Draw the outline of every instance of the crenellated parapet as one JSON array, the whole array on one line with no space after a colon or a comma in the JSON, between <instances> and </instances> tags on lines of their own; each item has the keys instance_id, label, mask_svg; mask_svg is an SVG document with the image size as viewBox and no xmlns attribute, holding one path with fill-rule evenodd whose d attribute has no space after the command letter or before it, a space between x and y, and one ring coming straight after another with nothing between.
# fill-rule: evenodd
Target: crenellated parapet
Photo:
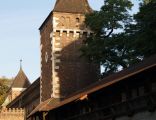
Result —
<instances>
[{"instance_id":1,"label":"crenellated parapet","mask_svg":"<svg viewBox=\"0 0 156 120\"><path fill-rule=\"evenodd\" d=\"M0 112L0 120L24 120L25 118L25 110L21 108L11 108L13 109L9 108L2 108Z\"/></svg>"},{"instance_id":2,"label":"crenellated parapet","mask_svg":"<svg viewBox=\"0 0 156 120\"><path fill-rule=\"evenodd\" d=\"M79 82L79 75L76 75L76 71L80 73L79 70L75 70L79 68L81 69L82 68L83 70L87 68L88 64L87 62L82 62L82 60L80 58L81 53L80 52L80 48L83 43L83 39L84 40L92 34L93 34L93 32L89 30L71 29L66 29L56 28L58 29L54 29L53 31L50 35L52 43L52 54L53 78L52 84L53 86L53 92L52 97L57 98L63 98L76 89L79 89L80 85L77 85L82 83ZM63 71L70 71L71 68L74 73L70 75L74 77L72 78L70 78L70 76L66 74L68 73L63 73L64 75L68 77L66 81L64 77L60 77ZM67 88L63 88L65 81L67 86L72 86L68 89L71 89L69 92ZM66 91L66 93L63 93L63 91ZM75 80L73 83L72 80ZM87 81L86 82L87 84Z\"/></svg>"}]
</instances>

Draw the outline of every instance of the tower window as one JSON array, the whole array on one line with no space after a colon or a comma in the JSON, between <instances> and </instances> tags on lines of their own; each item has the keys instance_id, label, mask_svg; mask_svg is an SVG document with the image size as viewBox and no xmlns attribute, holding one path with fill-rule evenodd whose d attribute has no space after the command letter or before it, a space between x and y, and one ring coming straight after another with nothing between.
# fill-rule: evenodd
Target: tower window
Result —
<instances>
[{"instance_id":1,"label":"tower window","mask_svg":"<svg viewBox=\"0 0 156 120\"><path fill-rule=\"evenodd\" d=\"M65 25L65 18L62 16L60 19L60 25L63 26Z\"/></svg>"},{"instance_id":2,"label":"tower window","mask_svg":"<svg viewBox=\"0 0 156 120\"><path fill-rule=\"evenodd\" d=\"M76 22L79 23L80 21L80 19L78 18L76 18Z\"/></svg>"}]
</instances>

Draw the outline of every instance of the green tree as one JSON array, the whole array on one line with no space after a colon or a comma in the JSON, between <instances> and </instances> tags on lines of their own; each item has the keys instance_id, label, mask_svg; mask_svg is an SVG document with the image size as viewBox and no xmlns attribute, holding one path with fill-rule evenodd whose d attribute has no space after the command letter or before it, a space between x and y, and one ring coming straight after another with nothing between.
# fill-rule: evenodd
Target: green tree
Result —
<instances>
[{"instance_id":1,"label":"green tree","mask_svg":"<svg viewBox=\"0 0 156 120\"><path fill-rule=\"evenodd\" d=\"M82 56L84 56L91 62L99 63L104 66L104 74L110 74L117 71L122 68L123 69L144 59L144 58L156 53L156 4L155 0L144 0L140 6L140 11L135 15L134 16L133 21L128 13L132 6L132 4L130 1L126 0L105 0L105 4L103 6L100 11L95 11L95 12L91 14L86 16L86 24L90 27L93 32L94 30L94 34L85 41L83 42L85 43L81 50L82 50ZM121 32L118 31L120 30Z\"/></svg>"},{"instance_id":2,"label":"green tree","mask_svg":"<svg viewBox=\"0 0 156 120\"><path fill-rule=\"evenodd\" d=\"M2 105L4 101L8 90L9 90L10 85L12 81L12 80L5 78L0 78L0 105Z\"/></svg>"},{"instance_id":3,"label":"green tree","mask_svg":"<svg viewBox=\"0 0 156 120\"><path fill-rule=\"evenodd\" d=\"M104 66L105 72L106 73L110 73L118 71L118 68L123 67L121 68L125 68L129 65L127 59L129 50L128 52L129 47L124 43L128 42L123 38L127 37L122 33L116 32L120 30L120 31L124 29L125 25L126 25L131 22L131 16L129 15L129 11L132 7L132 3L128 0L105 0L103 5L100 11L96 11L93 13L86 16L86 25L89 26L92 31L94 31L94 34L86 40L84 45L81 50L82 50L82 56L84 56L91 62L99 63Z\"/></svg>"},{"instance_id":4,"label":"green tree","mask_svg":"<svg viewBox=\"0 0 156 120\"><path fill-rule=\"evenodd\" d=\"M139 52L140 55L144 57L148 57L156 53L156 1L154 0L145 0L145 2L141 4L140 9L140 10L134 17L134 21L135 19L136 24L132 25L130 28L131 31L134 31L134 40L135 50Z\"/></svg>"}]
</instances>

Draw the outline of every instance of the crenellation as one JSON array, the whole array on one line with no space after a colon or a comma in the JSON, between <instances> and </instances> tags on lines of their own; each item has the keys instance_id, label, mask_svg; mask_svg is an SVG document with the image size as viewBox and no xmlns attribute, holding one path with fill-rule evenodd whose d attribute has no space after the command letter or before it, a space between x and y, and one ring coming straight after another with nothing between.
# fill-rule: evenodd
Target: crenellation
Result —
<instances>
[{"instance_id":1,"label":"crenellation","mask_svg":"<svg viewBox=\"0 0 156 120\"><path fill-rule=\"evenodd\" d=\"M17 109L13 108L12 109L10 108L6 109L8 108L2 108L2 110L0 112L0 120L25 120L25 110L21 108L15 108Z\"/></svg>"},{"instance_id":2,"label":"crenellation","mask_svg":"<svg viewBox=\"0 0 156 120\"><path fill-rule=\"evenodd\" d=\"M6 113L4 114L18 113L16 114L20 113L24 113L25 110L22 108L2 108L0 112L0 114Z\"/></svg>"},{"instance_id":3,"label":"crenellation","mask_svg":"<svg viewBox=\"0 0 156 120\"><path fill-rule=\"evenodd\" d=\"M70 31L69 29L69 37L72 38L74 37L74 31Z\"/></svg>"},{"instance_id":4,"label":"crenellation","mask_svg":"<svg viewBox=\"0 0 156 120\"><path fill-rule=\"evenodd\" d=\"M77 31L75 30L73 31L74 33L73 37L76 38L76 35Z\"/></svg>"}]
</instances>

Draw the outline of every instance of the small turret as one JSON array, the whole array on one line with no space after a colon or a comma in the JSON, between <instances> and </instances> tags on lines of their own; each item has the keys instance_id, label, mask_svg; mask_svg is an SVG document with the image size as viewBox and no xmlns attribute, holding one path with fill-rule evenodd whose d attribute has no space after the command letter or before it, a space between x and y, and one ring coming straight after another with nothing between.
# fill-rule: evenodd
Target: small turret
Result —
<instances>
[{"instance_id":1,"label":"small turret","mask_svg":"<svg viewBox=\"0 0 156 120\"><path fill-rule=\"evenodd\" d=\"M30 84L30 83L22 68L21 67L18 73L13 82L11 87L14 88L27 88Z\"/></svg>"},{"instance_id":2,"label":"small turret","mask_svg":"<svg viewBox=\"0 0 156 120\"><path fill-rule=\"evenodd\" d=\"M5 106L12 101L24 91L31 83L29 81L22 68L22 60L20 60L20 69L18 73L14 79L9 91L8 91L6 99L4 103L3 102L3 106Z\"/></svg>"}]
</instances>

